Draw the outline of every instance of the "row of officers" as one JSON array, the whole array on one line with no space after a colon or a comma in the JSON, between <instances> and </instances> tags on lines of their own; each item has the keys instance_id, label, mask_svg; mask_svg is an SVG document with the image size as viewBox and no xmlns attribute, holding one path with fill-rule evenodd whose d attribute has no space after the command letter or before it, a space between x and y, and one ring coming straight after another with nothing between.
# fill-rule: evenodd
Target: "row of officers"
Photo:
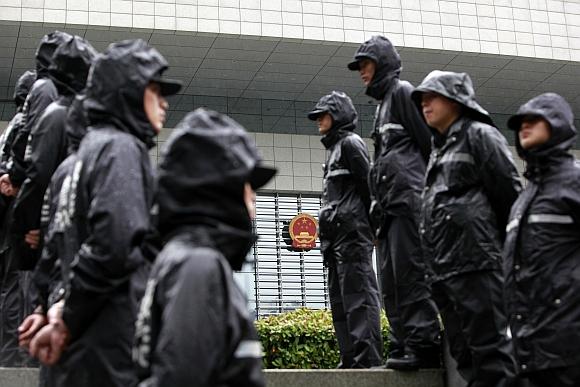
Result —
<instances>
[{"instance_id":1,"label":"row of officers","mask_svg":"<svg viewBox=\"0 0 580 387\"><path fill-rule=\"evenodd\" d=\"M162 77L169 64L156 50L140 40L113 43L100 55L81 37L55 32L44 37L36 53L37 70L20 78L15 97L19 110L2 137L0 190L3 196L1 239L1 363L29 362L18 344L41 362L41 386L263 386L260 345L244 297L232 279L232 270L239 270L255 237L252 226L254 192L274 176L275 170L264 165L244 129L228 117L202 108L188 114L170 135L155 179L147 152L164 123L167 107L165 96L179 92L180 84ZM308 115L318 126L329 155L324 172L324 203L319 217L321 246L328 271L332 313L344 369L383 366L379 316L382 298L392 332L387 368L407 370L440 366L440 317L459 372L472 386L571 386L580 384L580 232L580 171L569 152L576 138L571 108L562 97L548 92L529 101L507 123L516 133L516 148L526 164L527 187L523 190L506 142L487 113L478 103L468 74L434 71L416 88L401 79L401 57L387 38L377 35L361 45L348 68L359 72L368 95L380 101L372 134L375 150L372 168L364 142L354 132L358 115L349 97L338 91L323 97ZM379 291L370 260L374 243L378 250L381 284Z\"/></svg>"},{"instance_id":2,"label":"row of officers","mask_svg":"<svg viewBox=\"0 0 580 387\"><path fill-rule=\"evenodd\" d=\"M570 151L576 140L573 113L568 103L556 93L545 93L526 102L506 123L515 134L515 145L519 156L526 162L524 190L508 145L486 110L477 103L469 74L434 70L416 87L400 79L402 67L400 56L387 37L374 36L359 47L347 68L359 72L367 94L378 101L373 130L374 159L371 164L364 141L354 133L358 115L348 95L335 91L321 98L308 117L317 121L324 146L330 151L324 170L323 206L319 216L321 248L329 274L329 288L333 319L341 354L340 368L369 368L383 365L379 313L383 305L390 325L389 355L385 367L401 371L440 367L440 316L445 336L460 375L472 386L580 386L580 168ZM380 287L372 270L372 245L376 245Z\"/></svg>"}]
</instances>

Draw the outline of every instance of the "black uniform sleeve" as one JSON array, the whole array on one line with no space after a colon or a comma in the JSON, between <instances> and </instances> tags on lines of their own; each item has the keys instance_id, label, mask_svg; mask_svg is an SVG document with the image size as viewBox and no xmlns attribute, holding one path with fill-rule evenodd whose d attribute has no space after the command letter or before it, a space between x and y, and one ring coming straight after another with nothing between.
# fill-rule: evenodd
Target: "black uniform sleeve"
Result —
<instances>
[{"instance_id":1,"label":"black uniform sleeve","mask_svg":"<svg viewBox=\"0 0 580 387\"><path fill-rule=\"evenodd\" d=\"M485 125L474 132L474 136L470 138L470 144L474 157L476 165L480 167L480 176L482 177L484 188L497 218L497 225L502 241L505 237L505 231L511 208L520 193L522 188L519 176L511 153L505 138L496 128Z\"/></svg>"},{"instance_id":2,"label":"black uniform sleeve","mask_svg":"<svg viewBox=\"0 0 580 387\"><path fill-rule=\"evenodd\" d=\"M33 128L47 107L58 98L58 93L52 82L48 80L43 80L40 85L35 84L27 97L23 110L22 126L15 136L14 142L12 147L10 160L8 164L8 171L11 181L14 186L20 187L26 177L27 163L25 159L26 148L28 144L28 138Z\"/></svg>"},{"instance_id":3,"label":"black uniform sleeve","mask_svg":"<svg viewBox=\"0 0 580 387\"><path fill-rule=\"evenodd\" d=\"M563 200L570 210L571 215L576 225L580 225L580 173L576 173L570 180L572 181L567 182L563 182L562 192L560 193Z\"/></svg>"},{"instance_id":4,"label":"black uniform sleeve","mask_svg":"<svg viewBox=\"0 0 580 387\"><path fill-rule=\"evenodd\" d=\"M394 97L393 105L395 108L396 117L409 133L411 137L417 145L425 162L428 162L431 150L431 133L423 118L421 113L411 99L411 94L414 88L407 82L401 81Z\"/></svg>"},{"instance_id":5,"label":"black uniform sleeve","mask_svg":"<svg viewBox=\"0 0 580 387\"><path fill-rule=\"evenodd\" d=\"M151 367L151 379L156 381L153 385L160 387L181 387L194 386L207 387L217 385L220 370L229 357L226 351L226 341L228 336L227 321L227 290L225 279L226 273L217 256L187 257L178 271L163 279L158 285L156 292L157 302L163 306L159 334L155 346L156 350ZM150 380L142 382L141 386L148 386L152 384ZM217 254L208 249L208 253Z\"/></svg>"},{"instance_id":6,"label":"black uniform sleeve","mask_svg":"<svg viewBox=\"0 0 580 387\"><path fill-rule=\"evenodd\" d=\"M57 258L53 240L53 233L49 232L54 221L55 209L56 206L49 204L54 201L53 190L50 186L46 191L43 202L40 228L42 237L44 241L41 256L33 272L33 281L37 290L37 298L34 305L41 305L45 311L48 310L48 298L51 279L55 264Z\"/></svg>"},{"instance_id":7,"label":"black uniform sleeve","mask_svg":"<svg viewBox=\"0 0 580 387\"><path fill-rule=\"evenodd\" d=\"M63 317L74 339L88 326L107 298L122 285L127 283L131 275L145 260L141 251L141 247L150 227L149 210L146 194L145 178L141 163L143 156L142 151L132 139L121 138L109 144L98 156L98 161L89 168L83 165L78 190L86 190L89 200L87 218L88 235L82 244L71 265L70 290L66 296Z\"/></svg>"},{"instance_id":8,"label":"black uniform sleeve","mask_svg":"<svg viewBox=\"0 0 580 387\"><path fill-rule=\"evenodd\" d=\"M343 156L346 164L351 173L356 185L357 191L361 197L367 211L370 209L370 202L371 202L368 182L368 178L370 166L370 159L366 145L359 137L350 136L344 139L342 146L343 148Z\"/></svg>"},{"instance_id":9,"label":"black uniform sleeve","mask_svg":"<svg viewBox=\"0 0 580 387\"><path fill-rule=\"evenodd\" d=\"M13 232L23 234L31 230L39 228L40 220L40 214L44 195L53 174L62 160L66 157L66 136L64 130L64 122L66 118L66 109L55 103L48 107L33 129L30 144L30 160L26 172L26 178L22 185L14 205L14 220L12 228Z\"/></svg>"},{"instance_id":10,"label":"black uniform sleeve","mask_svg":"<svg viewBox=\"0 0 580 387\"><path fill-rule=\"evenodd\" d=\"M22 125L22 112L18 112L13 118L5 130L2 135L0 149L0 175L6 173L7 169L6 165L10 157L10 153L15 137L19 130Z\"/></svg>"}]
</instances>

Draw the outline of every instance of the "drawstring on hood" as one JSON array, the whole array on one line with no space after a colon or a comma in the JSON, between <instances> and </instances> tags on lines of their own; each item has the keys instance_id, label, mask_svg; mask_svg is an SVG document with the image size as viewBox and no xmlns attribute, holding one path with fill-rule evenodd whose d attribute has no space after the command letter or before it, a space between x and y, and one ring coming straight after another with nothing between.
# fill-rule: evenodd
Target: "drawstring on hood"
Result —
<instances>
[{"instance_id":1,"label":"drawstring on hood","mask_svg":"<svg viewBox=\"0 0 580 387\"><path fill-rule=\"evenodd\" d=\"M354 60L348 64L348 68L353 71L358 71L360 68L360 61L364 59L372 59L376 64L375 74L366 89L366 95L378 100L382 100L394 83L394 80L399 78L400 73L402 69L401 63L401 59L396 49L386 37L379 35L372 37L361 45L357 50L354 56Z\"/></svg>"},{"instance_id":2,"label":"drawstring on hood","mask_svg":"<svg viewBox=\"0 0 580 387\"><path fill-rule=\"evenodd\" d=\"M13 97L13 99L19 111L22 108L25 102L26 98L36 79L37 75L36 71L27 71L21 75L17 81Z\"/></svg>"},{"instance_id":3,"label":"drawstring on hood","mask_svg":"<svg viewBox=\"0 0 580 387\"><path fill-rule=\"evenodd\" d=\"M168 69L168 64L164 57L154 48L141 39L127 40L111 44L105 52L97 57L90 71L87 83L85 107L89 123L93 126L101 124L112 124L120 130L130 133L150 147L155 145L154 138L157 134L146 115L144 108L144 94L146 88L152 80L165 86L165 82L160 77ZM180 87L178 83L172 82L173 87L165 94L170 94L178 91Z\"/></svg>"},{"instance_id":4,"label":"drawstring on hood","mask_svg":"<svg viewBox=\"0 0 580 387\"><path fill-rule=\"evenodd\" d=\"M37 78L39 79L48 76L49 67L53 62L52 58L55 51L59 46L73 38L73 36L67 33L59 31L55 31L48 34L43 37L39 45L35 54L36 62Z\"/></svg>"},{"instance_id":5,"label":"drawstring on hood","mask_svg":"<svg viewBox=\"0 0 580 387\"><path fill-rule=\"evenodd\" d=\"M533 98L521 106L516 114L510 117L507 124L510 129L516 132L515 138L516 148L519 155L527 162L525 175L528 178L532 177L551 165L573 157L569 152L576 140L577 131L574 125L574 116L571 108L567 101L561 96L555 93L545 93ZM520 142L518 134L522 122L525 116L533 116L540 117L549 123L551 132L549 140L545 143L533 149L523 149Z\"/></svg>"},{"instance_id":6,"label":"drawstring on hood","mask_svg":"<svg viewBox=\"0 0 580 387\"><path fill-rule=\"evenodd\" d=\"M158 228L162 236L166 239L182 229L205 228L211 235L211 239L216 242L215 247L223 253L234 270L239 270L245 260L246 255L255 239L251 220L244 201L244 186L247 181L256 189L269 181L275 175L275 169L262 166L260 157L255 146L243 127L229 117L214 111L203 109L198 109L186 115L173 131L163 151L162 160L159 167L158 196L159 211L158 216L159 221ZM225 243L216 243L223 239Z\"/></svg>"},{"instance_id":7,"label":"drawstring on hood","mask_svg":"<svg viewBox=\"0 0 580 387\"><path fill-rule=\"evenodd\" d=\"M330 130L320 141L328 148L338 141L344 131L355 131L358 120L358 114L349 96L343 92L339 91L332 91L331 93L322 97L318 102L312 111L308 113L308 118L314 122L322 113L328 113L332 118L332 126Z\"/></svg>"},{"instance_id":8,"label":"drawstring on hood","mask_svg":"<svg viewBox=\"0 0 580 387\"><path fill-rule=\"evenodd\" d=\"M73 38L61 44L54 52L51 63L48 70L51 78L54 82L60 94L67 95L73 95L82 91L85 87L90 67L98 53L89 42L78 36L74 36Z\"/></svg>"}]
</instances>

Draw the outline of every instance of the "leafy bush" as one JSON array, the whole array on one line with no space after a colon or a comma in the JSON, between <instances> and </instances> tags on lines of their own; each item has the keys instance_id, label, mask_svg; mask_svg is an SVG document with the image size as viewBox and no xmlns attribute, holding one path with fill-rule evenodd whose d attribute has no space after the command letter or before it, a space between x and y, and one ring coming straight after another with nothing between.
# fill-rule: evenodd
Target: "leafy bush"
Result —
<instances>
[{"instance_id":1,"label":"leafy bush","mask_svg":"<svg viewBox=\"0 0 580 387\"><path fill-rule=\"evenodd\" d=\"M314 310L303 308L294 311L261 319L255 322L264 351L263 368L309 369L313 368L320 369L335 368L339 362L339 349L334 330L331 313L329 310ZM383 312L380 320L383 339L383 350L385 360L388 347L388 323Z\"/></svg>"}]
</instances>

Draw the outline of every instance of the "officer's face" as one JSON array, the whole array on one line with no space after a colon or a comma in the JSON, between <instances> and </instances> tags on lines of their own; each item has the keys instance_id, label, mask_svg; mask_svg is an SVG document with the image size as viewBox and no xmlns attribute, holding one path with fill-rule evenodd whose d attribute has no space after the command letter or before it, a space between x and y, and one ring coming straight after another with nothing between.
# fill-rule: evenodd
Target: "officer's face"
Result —
<instances>
[{"instance_id":1,"label":"officer's face","mask_svg":"<svg viewBox=\"0 0 580 387\"><path fill-rule=\"evenodd\" d=\"M518 134L520 143L523 149L529 149L540 146L549 140L551 133L550 124L544 119L537 116L525 116L522 120Z\"/></svg>"},{"instance_id":2,"label":"officer's face","mask_svg":"<svg viewBox=\"0 0 580 387\"><path fill-rule=\"evenodd\" d=\"M363 82L365 86L368 86L371 82L375 74L376 68L376 63L370 59L366 58L359 61L359 73Z\"/></svg>"},{"instance_id":3,"label":"officer's face","mask_svg":"<svg viewBox=\"0 0 580 387\"><path fill-rule=\"evenodd\" d=\"M436 129L441 133L445 133L460 114L460 108L457 103L436 93L428 93L422 93L421 100L422 113L428 125Z\"/></svg>"},{"instance_id":4,"label":"officer's face","mask_svg":"<svg viewBox=\"0 0 580 387\"><path fill-rule=\"evenodd\" d=\"M166 117L166 111L168 107L168 103L161 94L159 83L152 82L145 88L144 99L144 110L149 121L157 133L159 133L163 127Z\"/></svg>"},{"instance_id":5,"label":"officer's face","mask_svg":"<svg viewBox=\"0 0 580 387\"><path fill-rule=\"evenodd\" d=\"M255 191L254 191L249 183L245 183L244 190L244 201L251 219L254 220L256 215L256 211L255 206L256 196Z\"/></svg>"},{"instance_id":6,"label":"officer's face","mask_svg":"<svg viewBox=\"0 0 580 387\"><path fill-rule=\"evenodd\" d=\"M332 118L330 114L326 113L323 113L318 116L317 120L316 120L318 125L319 131L320 134L323 135L327 134L330 130L332 126Z\"/></svg>"}]
</instances>

